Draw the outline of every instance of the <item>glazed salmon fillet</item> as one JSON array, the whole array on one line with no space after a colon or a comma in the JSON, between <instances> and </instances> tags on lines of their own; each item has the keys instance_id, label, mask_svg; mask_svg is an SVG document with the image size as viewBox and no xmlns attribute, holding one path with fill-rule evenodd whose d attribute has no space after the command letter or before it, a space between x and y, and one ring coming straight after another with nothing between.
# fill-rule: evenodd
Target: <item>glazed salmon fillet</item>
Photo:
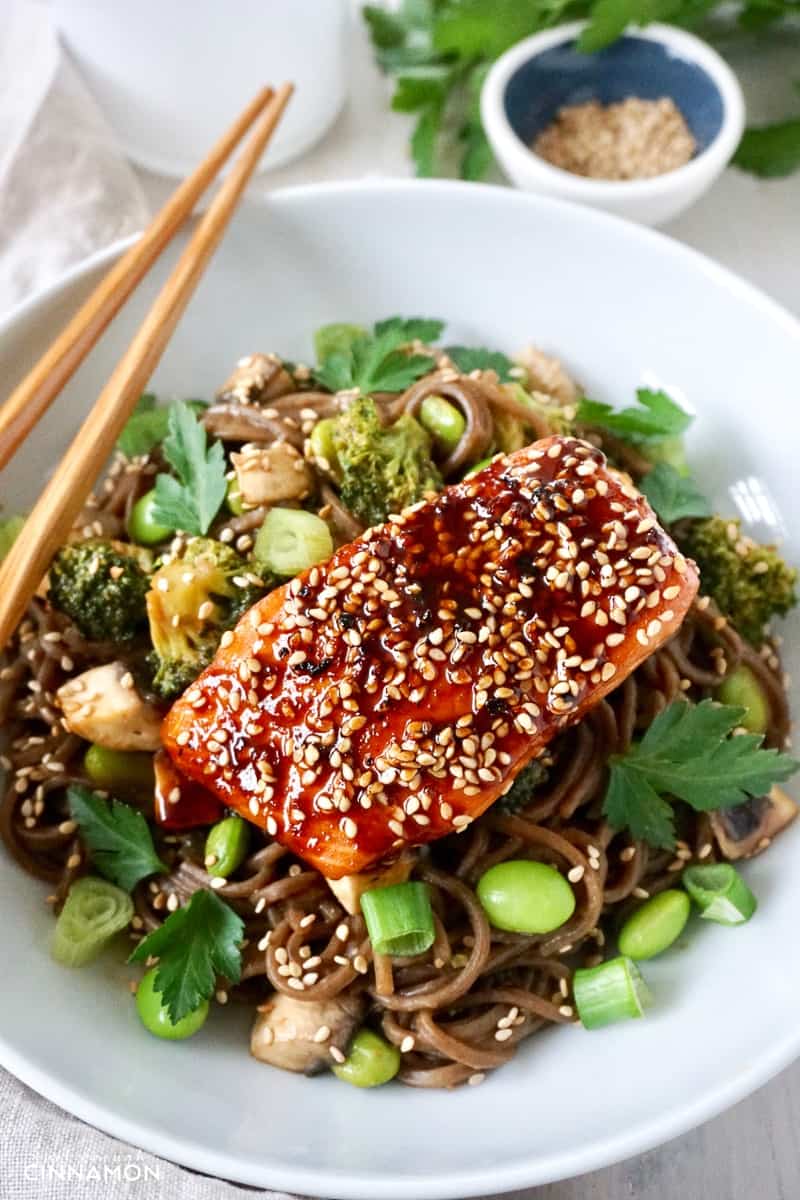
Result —
<instances>
[{"instance_id":1,"label":"glazed salmon fillet","mask_svg":"<svg viewBox=\"0 0 800 1200\"><path fill-rule=\"evenodd\" d=\"M363 870L407 847L462 831L512 785L514 777L561 729L577 720L678 629L698 589L697 571L662 529L647 502L590 444L571 438L550 437L492 463L483 470L371 530L255 605L223 640L214 661L172 708L163 724L163 744L182 772L332 879Z\"/></svg>"}]
</instances>

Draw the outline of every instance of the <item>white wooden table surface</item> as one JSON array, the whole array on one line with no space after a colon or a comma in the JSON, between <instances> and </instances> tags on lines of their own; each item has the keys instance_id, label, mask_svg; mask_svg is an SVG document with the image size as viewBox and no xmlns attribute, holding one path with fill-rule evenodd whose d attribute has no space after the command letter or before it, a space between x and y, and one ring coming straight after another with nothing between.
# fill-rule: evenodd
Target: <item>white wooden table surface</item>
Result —
<instances>
[{"instance_id":1,"label":"white wooden table surface","mask_svg":"<svg viewBox=\"0 0 800 1200\"><path fill-rule=\"evenodd\" d=\"M793 1200L800 1195L800 1068L799 1062L753 1096L706 1125L662 1147L624 1163L577 1179L513 1194L518 1200L699 1200ZM794 312L800 314L800 174L785 181L761 182L730 169L705 199L664 231L713 257L760 286ZM353 53L351 100L323 144L300 160L261 178L256 190L323 180L411 174L406 152L407 120L387 111L387 85L374 69L365 40L359 36ZM719 43L744 83L750 121L779 119L794 111L800 115L800 100L791 83L800 77L800 30L795 34L781 33L754 43L738 36ZM162 201L170 187L166 182L142 172L141 179L153 204Z\"/></svg>"}]
</instances>

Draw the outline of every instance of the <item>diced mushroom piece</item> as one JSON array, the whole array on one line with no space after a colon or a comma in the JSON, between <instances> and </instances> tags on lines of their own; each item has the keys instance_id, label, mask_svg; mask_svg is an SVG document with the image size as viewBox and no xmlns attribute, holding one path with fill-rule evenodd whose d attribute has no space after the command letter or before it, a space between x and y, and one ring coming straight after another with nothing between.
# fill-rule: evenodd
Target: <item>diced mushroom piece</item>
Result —
<instances>
[{"instance_id":1,"label":"diced mushroom piece","mask_svg":"<svg viewBox=\"0 0 800 1200\"><path fill-rule=\"evenodd\" d=\"M527 346L517 357L517 362L528 372L528 389L534 391L541 392L554 398L562 405L570 405L576 403L580 394L574 381L565 370L559 360L545 353L533 346Z\"/></svg>"},{"instance_id":2,"label":"diced mushroom piece","mask_svg":"<svg viewBox=\"0 0 800 1200\"><path fill-rule=\"evenodd\" d=\"M56 699L62 710L68 731L108 749L127 751L155 751L161 747L160 732L162 716L156 708L143 700L135 688L132 677L123 663L115 662L93 668L67 681L57 692Z\"/></svg>"},{"instance_id":3,"label":"diced mushroom piece","mask_svg":"<svg viewBox=\"0 0 800 1200\"><path fill-rule=\"evenodd\" d=\"M366 1005L362 996L341 996L326 1002L308 1001L278 994L265 1011L260 1011L254 1023L251 1035L251 1054L260 1061L285 1070L312 1075L325 1070L332 1062L330 1048L334 1047L346 1055L351 1040L363 1018Z\"/></svg>"},{"instance_id":4,"label":"diced mushroom piece","mask_svg":"<svg viewBox=\"0 0 800 1200\"><path fill-rule=\"evenodd\" d=\"M337 880L327 879L328 886L350 916L359 914L361 896L368 890L405 882L409 877L413 864L413 855L404 855L389 863L376 866L373 870L355 874L346 875Z\"/></svg>"},{"instance_id":5,"label":"diced mushroom piece","mask_svg":"<svg viewBox=\"0 0 800 1200\"><path fill-rule=\"evenodd\" d=\"M219 399L244 404L264 404L287 394L295 390L295 385L279 358L273 355L256 353L240 359L231 375L217 394Z\"/></svg>"},{"instance_id":6,"label":"diced mushroom piece","mask_svg":"<svg viewBox=\"0 0 800 1200\"><path fill-rule=\"evenodd\" d=\"M241 451L231 455L242 499L246 505L253 507L265 504L277 504L284 501L301 500L309 494L311 487L311 475L303 457L293 446L285 442L276 442L268 446L249 444L243 446Z\"/></svg>"},{"instance_id":7,"label":"diced mushroom piece","mask_svg":"<svg viewBox=\"0 0 800 1200\"><path fill-rule=\"evenodd\" d=\"M767 848L773 838L796 818L798 811L798 804L778 786L773 786L768 796L756 797L734 807L718 810L711 814L711 825L718 844L724 856L732 860L751 857Z\"/></svg>"}]
</instances>

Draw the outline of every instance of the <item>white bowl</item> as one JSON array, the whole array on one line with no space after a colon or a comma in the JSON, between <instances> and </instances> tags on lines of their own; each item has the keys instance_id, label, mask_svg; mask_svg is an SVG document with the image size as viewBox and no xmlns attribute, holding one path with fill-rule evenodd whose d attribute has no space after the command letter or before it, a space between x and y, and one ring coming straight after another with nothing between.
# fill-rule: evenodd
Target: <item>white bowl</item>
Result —
<instances>
[{"instance_id":1,"label":"white bowl","mask_svg":"<svg viewBox=\"0 0 800 1200\"><path fill-rule=\"evenodd\" d=\"M518 187L600 208L646 225L661 225L680 214L708 190L724 169L738 145L744 126L744 100L738 80L722 58L704 40L674 27L656 24L631 31L610 47L595 54L582 54L573 46L586 22L572 22L535 35L515 45L494 63L482 88L481 115L490 143L503 170ZM683 113L700 150L687 164L649 179L614 181L585 178L552 165L529 148L532 139L564 105L598 99L607 104L633 95L653 99L669 96ZM664 50L660 56L655 53L656 45Z\"/></svg>"},{"instance_id":2,"label":"white bowl","mask_svg":"<svg viewBox=\"0 0 800 1200\"><path fill-rule=\"evenodd\" d=\"M800 956L794 953L800 895L800 826L745 869L761 904L755 919L740 929L692 927L687 947L646 965L658 1005L644 1020L593 1032L568 1027L527 1041L514 1062L479 1086L452 1093L422 1092L391 1086L366 1094L326 1076L312 1080L280 1073L248 1058L246 1015L217 1008L203 1034L184 1044L149 1038L139 1026L119 958L76 972L54 966L46 951L51 922L41 887L4 858L0 863L0 958L7 965L0 993L0 1062L45 1095L97 1127L201 1172L305 1194L385 1200L461 1197L541 1184L640 1152L703 1121L763 1083L800 1051ZM796 471L785 448L800 445L796 389L800 327L769 299L697 254L658 235L588 210L504 190L443 182L319 186L282 192L239 213L181 323L152 383L163 395L210 395L242 352L274 348L295 359L309 358L312 328L333 319L369 320L397 313L448 317L453 340L512 350L531 340L558 353L596 398L624 403L641 382L664 385L699 412L689 445L704 485L731 514L743 496L768 524L786 517L788 555L800 561ZM175 249L152 273L0 482L0 497L15 509L29 502L119 355L175 257ZM118 246L23 308L0 328L0 376L10 389L119 251ZM787 626L787 667L800 680L797 615Z\"/></svg>"},{"instance_id":3,"label":"white bowl","mask_svg":"<svg viewBox=\"0 0 800 1200\"><path fill-rule=\"evenodd\" d=\"M349 14L346 0L236 0L235 7L213 0L171 3L153 0L54 0L53 13L61 38L109 122L122 149L136 163L159 174L181 178L190 173L257 90L268 82L276 86L287 79L295 83L295 93L257 169L268 170L298 157L321 138L339 114L348 89L347 40Z\"/></svg>"}]
</instances>

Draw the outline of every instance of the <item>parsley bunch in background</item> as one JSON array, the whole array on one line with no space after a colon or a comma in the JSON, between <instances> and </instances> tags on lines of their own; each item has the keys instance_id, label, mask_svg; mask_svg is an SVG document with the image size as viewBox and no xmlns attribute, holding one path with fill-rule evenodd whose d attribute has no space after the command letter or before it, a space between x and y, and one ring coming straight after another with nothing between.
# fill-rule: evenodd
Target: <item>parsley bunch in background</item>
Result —
<instances>
[{"instance_id":1,"label":"parsley bunch in background","mask_svg":"<svg viewBox=\"0 0 800 1200\"><path fill-rule=\"evenodd\" d=\"M395 80L392 109L416 115L410 148L418 176L445 174L444 165L456 152L462 179L483 179L491 164L492 156L480 119L480 91L491 63L519 40L570 19L589 18L579 44L588 52L599 50L619 37L628 25L662 20L685 26L695 25L726 0L403 0L391 9L369 4L363 10L379 66ZM765 177L786 175L800 167L800 118L748 130L734 160L739 167ZM738 22L753 33L798 11L798 0L738 0Z\"/></svg>"}]
</instances>

